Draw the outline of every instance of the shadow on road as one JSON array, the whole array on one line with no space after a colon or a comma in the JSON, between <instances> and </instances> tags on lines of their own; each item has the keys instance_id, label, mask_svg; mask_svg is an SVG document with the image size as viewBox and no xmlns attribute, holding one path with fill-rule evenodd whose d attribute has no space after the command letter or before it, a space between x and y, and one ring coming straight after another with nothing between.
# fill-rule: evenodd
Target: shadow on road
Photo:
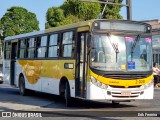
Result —
<instances>
[{"instance_id":1,"label":"shadow on road","mask_svg":"<svg viewBox=\"0 0 160 120\"><path fill-rule=\"evenodd\" d=\"M121 103L118 105L114 105L110 102L109 101L101 102L85 100L77 99L73 99L72 102L72 106L70 107L66 107L65 105L65 101L63 97L55 95L38 92L33 92L35 91L30 92L28 96L22 96L19 94L19 90L18 88L0 87L0 94L1 94L0 98L0 102L4 104L4 103L8 103L20 105L27 105L28 109L30 109L30 106L34 106L44 108L62 109L92 109L111 108L120 108L131 107L135 107L137 106L129 105L124 104L126 103ZM0 104L0 110L2 109L3 111L4 106L1 106ZM7 106L9 107L5 109L11 109L11 106ZM14 110L14 105L13 107L12 109Z\"/></svg>"},{"instance_id":2,"label":"shadow on road","mask_svg":"<svg viewBox=\"0 0 160 120\"><path fill-rule=\"evenodd\" d=\"M45 108L55 108L59 107L57 108L62 107L64 109L70 109L68 108L75 109L94 109L109 108L120 108L131 107L135 107L137 106L129 105L125 104L125 102L123 102L119 104L112 104L112 102L110 101L104 101L104 100L99 102L97 101L86 100L74 98L72 98L71 106L70 107L66 107L65 103L65 99L63 97L56 95L47 94L43 93L36 93L36 97L44 97L46 98L54 101L55 102L46 106L42 106Z\"/></svg>"}]
</instances>

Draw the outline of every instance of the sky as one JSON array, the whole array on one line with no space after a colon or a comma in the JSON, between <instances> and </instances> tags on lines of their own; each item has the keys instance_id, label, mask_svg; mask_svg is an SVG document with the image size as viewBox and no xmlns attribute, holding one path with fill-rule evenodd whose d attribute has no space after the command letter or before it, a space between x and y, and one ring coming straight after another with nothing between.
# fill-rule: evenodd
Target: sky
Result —
<instances>
[{"instance_id":1,"label":"sky","mask_svg":"<svg viewBox=\"0 0 160 120\"><path fill-rule=\"evenodd\" d=\"M63 4L64 0L0 0L0 19L6 13L7 9L13 6L20 6L27 9L29 11L35 13L39 22L40 31L45 29L46 16L45 18L46 14L48 8L55 6L53 7L57 7ZM132 0L132 20L136 20L138 21L145 20L160 19L160 12L159 14L160 8L160 0ZM123 7L122 6L120 14L123 16L124 19L128 18L126 16L126 7ZM125 2L127 0L123 0L125 4Z\"/></svg>"}]
</instances>

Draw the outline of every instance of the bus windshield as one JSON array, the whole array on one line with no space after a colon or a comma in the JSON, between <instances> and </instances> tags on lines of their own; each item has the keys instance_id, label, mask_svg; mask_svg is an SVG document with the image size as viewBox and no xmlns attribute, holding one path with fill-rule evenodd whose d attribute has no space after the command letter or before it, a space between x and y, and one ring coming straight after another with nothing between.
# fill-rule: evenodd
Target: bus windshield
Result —
<instances>
[{"instance_id":1,"label":"bus windshield","mask_svg":"<svg viewBox=\"0 0 160 120\"><path fill-rule=\"evenodd\" d=\"M120 35L116 35L98 34L94 34L92 39L93 41L93 46L90 53L90 64L91 68L92 68L105 71L150 71L151 69L151 38L144 35L138 35L133 36L127 35L129 36Z\"/></svg>"}]
</instances>

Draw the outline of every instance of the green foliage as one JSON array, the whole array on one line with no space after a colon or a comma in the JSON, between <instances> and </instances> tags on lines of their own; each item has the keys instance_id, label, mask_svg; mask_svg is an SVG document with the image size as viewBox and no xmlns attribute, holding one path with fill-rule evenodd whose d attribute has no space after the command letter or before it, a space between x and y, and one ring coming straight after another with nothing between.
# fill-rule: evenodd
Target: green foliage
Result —
<instances>
[{"instance_id":1,"label":"green foliage","mask_svg":"<svg viewBox=\"0 0 160 120\"><path fill-rule=\"evenodd\" d=\"M47 23L45 24L45 28L55 27L58 26L66 24L69 24L81 21L85 21L87 20L94 19L98 18L102 11L104 7L104 4L95 3L89 2L83 2L79 0L67 0L59 7L55 7L49 8L46 14ZM107 5L107 6L104 12L103 18L108 19L122 19L122 16L119 14L120 10L121 7L119 6L111 5ZM114 0L115 3L122 3L122 0Z\"/></svg>"},{"instance_id":2,"label":"green foliage","mask_svg":"<svg viewBox=\"0 0 160 120\"><path fill-rule=\"evenodd\" d=\"M47 23L45 25L46 28L55 27L60 25L61 24L59 23L63 21L65 17L64 16L63 10L59 8L55 7L51 7L53 8L49 8L46 15Z\"/></svg>"},{"instance_id":3,"label":"green foliage","mask_svg":"<svg viewBox=\"0 0 160 120\"><path fill-rule=\"evenodd\" d=\"M79 6L80 2L79 0L68 0L64 2L62 6L59 7L64 10L64 15L66 16L70 15L74 15L77 16L78 14L79 9L78 11L78 4Z\"/></svg>"},{"instance_id":4,"label":"green foliage","mask_svg":"<svg viewBox=\"0 0 160 120\"><path fill-rule=\"evenodd\" d=\"M19 34L31 32L35 30L39 30L39 21L37 19L35 14L27 11L25 8L19 7L12 7L8 9L7 10L7 11L4 16L0 19L0 30L3 31L2 36L1 34L1 38L4 38L8 36L18 35Z\"/></svg>"},{"instance_id":5,"label":"green foliage","mask_svg":"<svg viewBox=\"0 0 160 120\"><path fill-rule=\"evenodd\" d=\"M57 8L55 7L49 8L46 14L47 23L45 25L46 30L47 28L54 27L66 24L69 24L81 21L93 19L97 18L99 14L101 11L101 5L96 3L87 3L81 2L78 0L67 0L64 4ZM62 17L59 17L60 16Z\"/></svg>"},{"instance_id":6,"label":"green foliage","mask_svg":"<svg viewBox=\"0 0 160 120\"><path fill-rule=\"evenodd\" d=\"M70 15L68 16L64 19L62 20L64 21L60 22L61 23L57 26L61 25L64 25L74 23L76 23L80 21L77 16Z\"/></svg>"},{"instance_id":7,"label":"green foliage","mask_svg":"<svg viewBox=\"0 0 160 120\"><path fill-rule=\"evenodd\" d=\"M98 15L101 11L101 5L97 3L82 2L78 0L68 0L61 6L59 7L65 11L64 14L66 16L71 15L78 16L78 18L84 20L88 20L97 18Z\"/></svg>"},{"instance_id":8,"label":"green foliage","mask_svg":"<svg viewBox=\"0 0 160 120\"><path fill-rule=\"evenodd\" d=\"M119 14L120 10L121 7L116 5L107 5L107 6L104 13L103 18L110 19L122 19L122 16ZM122 3L123 0L114 0L114 3Z\"/></svg>"}]
</instances>

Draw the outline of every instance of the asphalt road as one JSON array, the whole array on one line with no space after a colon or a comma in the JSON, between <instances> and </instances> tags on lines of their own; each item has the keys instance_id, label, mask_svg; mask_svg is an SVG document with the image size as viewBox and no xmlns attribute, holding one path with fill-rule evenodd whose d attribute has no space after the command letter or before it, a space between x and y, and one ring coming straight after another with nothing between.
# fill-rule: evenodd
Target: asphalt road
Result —
<instances>
[{"instance_id":1,"label":"asphalt road","mask_svg":"<svg viewBox=\"0 0 160 120\"><path fill-rule=\"evenodd\" d=\"M19 93L19 89L17 88L13 88L5 84L1 84L0 87L0 111L11 112L12 116L16 118L16 120L20 119L22 117L29 117L27 116L34 117L41 117L42 115L42 118L38 118L38 120L45 119L50 117L50 119L55 118L59 120L60 119L79 119L77 120L82 119L86 120L91 119L107 119L128 119L128 117L130 117L137 120L137 118L144 119L151 119L151 118L155 119L159 119L160 117L160 92L160 88L155 88L154 96L154 100L136 100L136 101L120 103L119 105L112 105L111 102L107 101L100 102L92 101L88 101L76 99L73 100L73 105L70 107L66 107L65 104L64 99L58 96L47 94L36 92L34 92L28 96L20 96ZM159 117L152 117L158 115ZM33 118L31 119L35 119L37 118Z\"/></svg>"}]
</instances>

